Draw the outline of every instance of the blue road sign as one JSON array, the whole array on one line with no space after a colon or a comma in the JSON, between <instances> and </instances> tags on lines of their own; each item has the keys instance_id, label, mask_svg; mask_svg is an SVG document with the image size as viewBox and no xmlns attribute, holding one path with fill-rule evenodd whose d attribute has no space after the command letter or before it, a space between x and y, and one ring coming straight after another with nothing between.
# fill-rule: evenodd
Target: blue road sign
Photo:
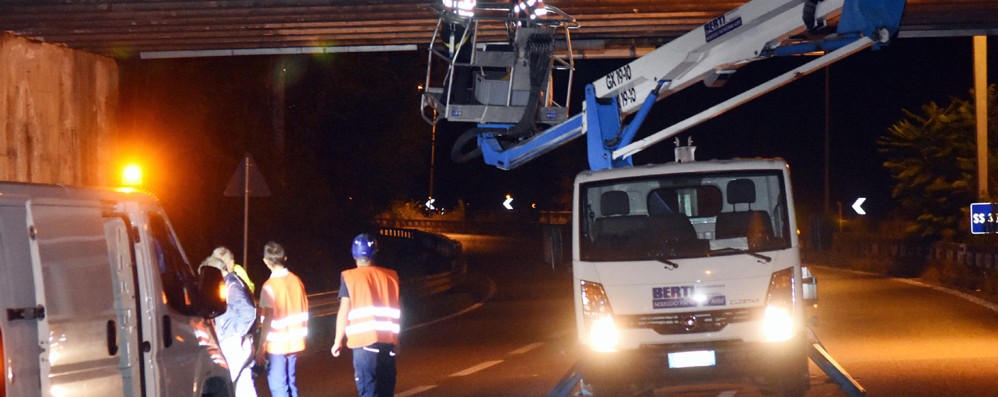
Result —
<instances>
[{"instance_id":1,"label":"blue road sign","mask_svg":"<svg viewBox=\"0 0 998 397\"><path fill-rule=\"evenodd\" d=\"M995 213L995 204L989 203L972 203L970 207L970 224L972 234L986 234L998 232L996 225L998 222L998 214Z\"/></svg>"}]
</instances>

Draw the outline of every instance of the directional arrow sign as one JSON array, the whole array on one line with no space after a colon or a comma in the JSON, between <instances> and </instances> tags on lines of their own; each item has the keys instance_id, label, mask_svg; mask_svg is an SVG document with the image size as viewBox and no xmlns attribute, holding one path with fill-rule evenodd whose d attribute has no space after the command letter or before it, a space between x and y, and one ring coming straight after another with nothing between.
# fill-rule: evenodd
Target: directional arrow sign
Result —
<instances>
[{"instance_id":1,"label":"directional arrow sign","mask_svg":"<svg viewBox=\"0 0 998 397\"><path fill-rule=\"evenodd\" d=\"M434 198L430 198L424 204L427 209L431 210L435 210L435 208L433 204L435 201L435 199Z\"/></svg>"},{"instance_id":2,"label":"directional arrow sign","mask_svg":"<svg viewBox=\"0 0 998 397\"><path fill-rule=\"evenodd\" d=\"M865 202L866 198L864 197L859 197L852 205L852 207L857 214L862 215L866 215L866 214L865 210L861 207L864 202Z\"/></svg>"},{"instance_id":3,"label":"directional arrow sign","mask_svg":"<svg viewBox=\"0 0 998 397\"><path fill-rule=\"evenodd\" d=\"M513 198L509 195L507 195L505 201L503 202L503 206L508 210L512 210L513 208L511 204L513 200Z\"/></svg>"}]
</instances>

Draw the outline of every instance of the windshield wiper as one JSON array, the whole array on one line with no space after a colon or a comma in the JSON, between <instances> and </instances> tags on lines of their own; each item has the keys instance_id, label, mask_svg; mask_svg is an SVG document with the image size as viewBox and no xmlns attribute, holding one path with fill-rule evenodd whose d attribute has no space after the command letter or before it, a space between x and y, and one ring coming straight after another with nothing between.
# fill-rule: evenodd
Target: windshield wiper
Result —
<instances>
[{"instance_id":1,"label":"windshield wiper","mask_svg":"<svg viewBox=\"0 0 998 397\"><path fill-rule=\"evenodd\" d=\"M772 261L772 258L768 256L760 254L756 252L732 247L726 247L721 249L712 251L711 253L731 252L735 252L749 255L762 260L768 263Z\"/></svg>"},{"instance_id":2,"label":"windshield wiper","mask_svg":"<svg viewBox=\"0 0 998 397\"><path fill-rule=\"evenodd\" d=\"M654 259L657 261L666 265L666 269L671 270L677 269L679 266L677 263L665 258L665 256L661 254L657 254Z\"/></svg>"}]
</instances>

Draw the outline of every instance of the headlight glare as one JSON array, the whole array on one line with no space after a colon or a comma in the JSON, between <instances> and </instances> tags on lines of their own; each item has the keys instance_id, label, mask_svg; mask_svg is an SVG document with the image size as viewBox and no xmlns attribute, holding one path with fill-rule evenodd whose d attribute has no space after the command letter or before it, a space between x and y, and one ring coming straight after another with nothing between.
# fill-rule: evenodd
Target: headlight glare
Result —
<instances>
[{"instance_id":1,"label":"headlight glare","mask_svg":"<svg viewBox=\"0 0 998 397\"><path fill-rule=\"evenodd\" d=\"M794 281L793 268L787 268L772 274L768 292L763 324L763 334L768 341L775 342L788 340L793 337L797 330L794 318Z\"/></svg>"},{"instance_id":2,"label":"headlight glare","mask_svg":"<svg viewBox=\"0 0 998 397\"><path fill-rule=\"evenodd\" d=\"M596 351L608 352L616 350L619 338L617 330L613 320L612 310L602 284L585 281L580 281L582 312L585 327L588 332L587 340L591 348Z\"/></svg>"}]
</instances>

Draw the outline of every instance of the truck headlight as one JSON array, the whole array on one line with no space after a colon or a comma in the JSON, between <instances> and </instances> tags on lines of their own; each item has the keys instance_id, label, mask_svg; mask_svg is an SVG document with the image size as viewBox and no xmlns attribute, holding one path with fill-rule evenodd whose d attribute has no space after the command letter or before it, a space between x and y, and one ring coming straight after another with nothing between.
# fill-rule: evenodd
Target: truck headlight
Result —
<instances>
[{"instance_id":1,"label":"truck headlight","mask_svg":"<svg viewBox=\"0 0 998 397\"><path fill-rule=\"evenodd\" d=\"M792 338L797 331L793 313L794 307L793 268L789 268L773 273L769 286L763 322L763 334L767 341L775 342L788 340Z\"/></svg>"},{"instance_id":2,"label":"truck headlight","mask_svg":"<svg viewBox=\"0 0 998 397\"><path fill-rule=\"evenodd\" d=\"M582 312L585 327L588 334L588 341L591 349L595 351L606 352L616 351L619 338L613 319L612 310L604 289L601 284L582 280L580 284Z\"/></svg>"}]
</instances>

